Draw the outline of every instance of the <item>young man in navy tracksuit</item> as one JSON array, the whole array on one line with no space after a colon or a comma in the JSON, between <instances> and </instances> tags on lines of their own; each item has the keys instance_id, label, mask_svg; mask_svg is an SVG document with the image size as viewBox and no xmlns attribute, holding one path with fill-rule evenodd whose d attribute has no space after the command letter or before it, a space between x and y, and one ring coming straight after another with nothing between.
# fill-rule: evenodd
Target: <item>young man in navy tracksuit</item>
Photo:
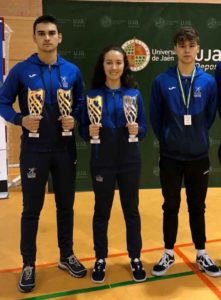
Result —
<instances>
[{"instance_id":1,"label":"young man in navy tracksuit","mask_svg":"<svg viewBox=\"0 0 221 300\"><path fill-rule=\"evenodd\" d=\"M58 243L60 250L60 258L59 267L68 270L70 274L76 277L82 277L86 274L86 270L73 254L73 209L75 189L76 163L76 149L74 133L74 118L78 118L83 99L83 86L81 74L78 68L58 55L57 50L58 45L63 40L58 28L57 21L52 16L40 16L33 24L33 37L39 51L12 68L4 84L0 90L0 115L9 122L22 127L20 163L21 178L23 197L23 209L21 221L21 251L24 265L18 289L23 292L30 292L35 286L36 239L38 227L38 222L44 200L46 183L50 172L52 177L57 211L57 227ZM62 94L67 93L69 99L73 98L70 115L62 116L58 104L58 89ZM28 97L38 105L43 101L43 109L41 115L31 115L28 106ZM12 106L16 99L17 95L21 112L17 113ZM71 131L72 135L63 136L62 131ZM34 105L32 101L32 110Z\"/></svg>"},{"instance_id":2,"label":"young man in navy tracksuit","mask_svg":"<svg viewBox=\"0 0 221 300\"><path fill-rule=\"evenodd\" d=\"M199 34L193 27L183 27L177 31L174 37L174 47L178 60L178 64L155 78L152 88L150 108L150 116L152 127L160 145L160 162L159 160L161 188L164 199L163 207L163 229L165 248L165 252L159 262L152 268L152 274L156 276L161 276L165 274L169 267L173 265L175 260L173 250L176 240L178 225L178 216L181 198L180 194L183 180L186 190L190 227L193 241L197 251L196 262L200 270L204 270L209 276L215 277L221 275L221 271L219 269L205 251L206 234L205 236L205 201L207 190L210 164L208 155L209 145L208 131L213 123L216 114L217 104L216 94L217 90L216 83L213 77L205 72L195 64L195 59L199 49Z\"/></svg>"}]
</instances>

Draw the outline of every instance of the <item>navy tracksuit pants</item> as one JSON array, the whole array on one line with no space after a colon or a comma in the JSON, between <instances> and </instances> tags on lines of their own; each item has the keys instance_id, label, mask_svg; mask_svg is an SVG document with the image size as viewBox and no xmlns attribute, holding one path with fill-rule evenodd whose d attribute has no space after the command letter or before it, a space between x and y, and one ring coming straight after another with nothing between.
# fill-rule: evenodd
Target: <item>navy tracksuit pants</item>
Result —
<instances>
[{"instance_id":1,"label":"navy tracksuit pants","mask_svg":"<svg viewBox=\"0 0 221 300\"><path fill-rule=\"evenodd\" d=\"M116 184L118 185L120 197L121 205L123 212L126 225L126 236L128 253L130 258L139 258L142 246L141 233L141 222L138 208L139 202L139 197L138 193L139 189L140 165L138 164L126 170L110 168L108 170L100 168L91 168L92 179L95 196L95 201L93 221L93 228L94 248L97 258L105 258L108 254L108 238L107 236L108 226L115 190Z\"/></svg>"},{"instance_id":2,"label":"navy tracksuit pants","mask_svg":"<svg viewBox=\"0 0 221 300\"><path fill-rule=\"evenodd\" d=\"M74 146L72 150L66 150L47 152L33 152L22 150L21 152L20 159L21 179L23 195L23 209L21 221L21 252L24 264L34 263L36 259L36 239L38 228L38 224L40 213L44 203L45 189L49 174L51 174L55 196L57 220L57 234L61 257L67 257L73 254L73 209L75 188L76 166L76 160Z\"/></svg>"},{"instance_id":3,"label":"navy tracksuit pants","mask_svg":"<svg viewBox=\"0 0 221 300\"><path fill-rule=\"evenodd\" d=\"M128 253L130 258L139 258L142 246L141 233L141 222L138 208L139 204L139 187L141 168L141 162L138 143L128 143L128 132L127 128L119 128L113 129L102 127L100 131L101 143L98 145L92 145L91 160L90 166L94 193L95 193L95 201L93 221L93 229L94 249L97 258L105 258L108 254L108 239L107 234L110 215L116 186L119 189L120 199L126 225L126 236Z\"/></svg>"},{"instance_id":4,"label":"navy tracksuit pants","mask_svg":"<svg viewBox=\"0 0 221 300\"><path fill-rule=\"evenodd\" d=\"M167 249L173 249L176 239L178 227L178 215L180 206L181 198L180 194L183 181L185 186L189 216L189 222L193 241L196 249L205 249L206 236L205 233L205 202L208 184L209 172L209 165L210 165L208 157L202 159L189 161L180 161L161 156L159 164L160 168L160 176L162 191L164 197L163 210L163 228L165 247Z\"/></svg>"}]
</instances>

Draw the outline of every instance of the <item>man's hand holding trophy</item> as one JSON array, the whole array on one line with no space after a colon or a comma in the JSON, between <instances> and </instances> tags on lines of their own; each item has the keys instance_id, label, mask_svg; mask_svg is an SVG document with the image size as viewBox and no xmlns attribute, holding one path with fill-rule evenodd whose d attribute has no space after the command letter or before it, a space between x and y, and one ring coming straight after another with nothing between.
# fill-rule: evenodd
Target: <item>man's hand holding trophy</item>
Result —
<instances>
[{"instance_id":1,"label":"man's hand holding trophy","mask_svg":"<svg viewBox=\"0 0 221 300\"><path fill-rule=\"evenodd\" d=\"M72 98L72 91L70 90L58 89L57 92L57 98L61 115L59 118L59 119L62 123L63 133L62 131L62 136L72 136L72 132L69 130L72 130L74 128L75 122L73 116L71 116L73 99Z\"/></svg>"},{"instance_id":2,"label":"man's hand holding trophy","mask_svg":"<svg viewBox=\"0 0 221 300\"><path fill-rule=\"evenodd\" d=\"M128 141L131 143L132 142L138 142L138 136L137 138L139 128L138 127L138 123L136 123L138 109L137 104L137 97L135 96L123 96L123 101L125 116L127 121L127 125L129 133L129 137Z\"/></svg>"},{"instance_id":3,"label":"man's hand holding trophy","mask_svg":"<svg viewBox=\"0 0 221 300\"><path fill-rule=\"evenodd\" d=\"M91 123L89 127L89 133L92 138L90 141L91 144L100 144L99 133L101 125L102 126L100 122L101 122L102 110L102 97L98 95L94 98L87 97L87 106L89 119Z\"/></svg>"}]
</instances>

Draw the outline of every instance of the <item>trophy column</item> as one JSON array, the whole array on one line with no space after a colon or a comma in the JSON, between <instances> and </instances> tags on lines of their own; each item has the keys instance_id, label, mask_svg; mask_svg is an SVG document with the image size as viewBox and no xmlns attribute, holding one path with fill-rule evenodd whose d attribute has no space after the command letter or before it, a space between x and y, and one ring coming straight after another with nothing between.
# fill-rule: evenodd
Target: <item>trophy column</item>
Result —
<instances>
[{"instance_id":1,"label":"trophy column","mask_svg":"<svg viewBox=\"0 0 221 300\"><path fill-rule=\"evenodd\" d=\"M126 119L129 124L132 124L136 122L138 109L137 104L137 97L135 96L123 96L123 99L124 111ZM128 140L130 143L133 142L138 142L138 137L135 135L130 135L129 133L129 137Z\"/></svg>"},{"instance_id":2,"label":"trophy column","mask_svg":"<svg viewBox=\"0 0 221 300\"><path fill-rule=\"evenodd\" d=\"M45 95L45 93L43 89L34 90L28 89L28 104L29 114L33 116L40 116L42 112L44 103ZM34 138L39 138L40 134L36 131L32 131L30 132L29 133L29 137Z\"/></svg>"},{"instance_id":3,"label":"trophy column","mask_svg":"<svg viewBox=\"0 0 221 300\"><path fill-rule=\"evenodd\" d=\"M87 97L87 106L89 119L91 123L91 124L95 124L99 125L101 120L102 112L102 97L98 95L94 98ZM90 141L91 144L100 144L100 140L99 136L94 136Z\"/></svg>"},{"instance_id":4,"label":"trophy column","mask_svg":"<svg viewBox=\"0 0 221 300\"><path fill-rule=\"evenodd\" d=\"M57 98L60 112L63 118L64 117L70 116L70 115L72 111L72 105L73 101L72 96L72 91L71 89L67 90L62 89L58 89L57 92ZM62 136L72 136L72 131L68 130L63 130L62 132Z\"/></svg>"}]
</instances>

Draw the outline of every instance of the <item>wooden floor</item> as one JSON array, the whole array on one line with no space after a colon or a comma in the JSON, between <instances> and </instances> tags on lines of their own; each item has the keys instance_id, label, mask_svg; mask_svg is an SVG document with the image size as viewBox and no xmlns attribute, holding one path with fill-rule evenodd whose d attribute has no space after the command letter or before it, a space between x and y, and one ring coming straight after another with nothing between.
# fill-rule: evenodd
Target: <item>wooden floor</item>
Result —
<instances>
[{"instance_id":1,"label":"wooden floor","mask_svg":"<svg viewBox=\"0 0 221 300\"><path fill-rule=\"evenodd\" d=\"M211 278L197 270L194 263L195 259L195 251L191 241L184 190L182 193L182 204L180 212L178 237L175 250L176 254L176 264L169 270L167 275L161 278L152 277L150 271L154 263L159 260L162 253L162 213L161 209L162 199L160 190L140 190L140 209L142 221L142 229L143 245L142 260L148 275L146 282L137 284L132 281L129 265L129 259L126 252L125 233L125 228L119 201L118 191L116 194L109 227L109 256L107 260L107 272L106 281L102 284L93 284L90 279L91 269L94 262L94 256L92 240L92 231L91 227L94 201L92 192L85 192L77 193L75 203L75 253L87 267L88 271L86 278L79 279L69 276L66 272L57 268L57 263L59 256L56 237L55 208L53 194L47 194L40 221L38 237L37 268L36 288L32 293L23 294L16 290L22 263L19 251L20 235L20 216L22 208L22 196L18 188L10 191L9 199L0 201L0 300L30 299L47 299L82 300L89 299L114 300L185 299L192 300L205 299L209 300L216 299L221 299L221 278ZM217 264L221 266L221 188L210 188L208 192L206 216L207 228L207 250Z\"/></svg>"}]
</instances>

